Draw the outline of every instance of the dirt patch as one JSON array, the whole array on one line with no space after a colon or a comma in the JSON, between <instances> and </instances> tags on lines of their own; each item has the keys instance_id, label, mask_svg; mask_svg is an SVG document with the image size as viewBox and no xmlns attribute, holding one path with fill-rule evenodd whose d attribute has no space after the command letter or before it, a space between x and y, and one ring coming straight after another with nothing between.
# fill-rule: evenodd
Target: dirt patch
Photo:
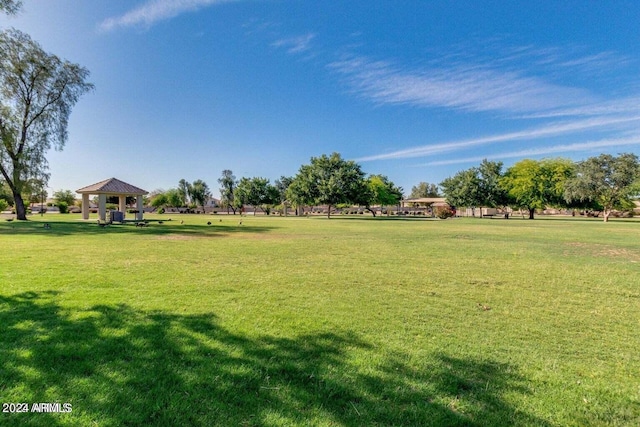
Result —
<instances>
[{"instance_id":1,"label":"dirt patch","mask_svg":"<svg viewBox=\"0 0 640 427\"><path fill-rule=\"evenodd\" d=\"M229 236L226 234L169 234L167 235L162 235L157 237L158 240L169 241L180 241L197 240L207 238L222 237Z\"/></svg>"},{"instance_id":2,"label":"dirt patch","mask_svg":"<svg viewBox=\"0 0 640 427\"><path fill-rule=\"evenodd\" d=\"M233 234L233 236L239 239L256 240L289 240L292 236L284 234L264 233L254 233L248 232L250 233L241 233Z\"/></svg>"},{"instance_id":3,"label":"dirt patch","mask_svg":"<svg viewBox=\"0 0 640 427\"><path fill-rule=\"evenodd\" d=\"M570 250L565 251L565 255L585 254L591 256L596 256L612 258L625 259L634 262L640 262L640 251L636 251L625 248L621 248L609 245L591 244L580 242L566 243L566 246L570 247Z\"/></svg>"},{"instance_id":4,"label":"dirt patch","mask_svg":"<svg viewBox=\"0 0 640 427\"><path fill-rule=\"evenodd\" d=\"M264 241L285 240L289 240L292 236L284 234L261 233L247 232L228 232L224 233L206 233L198 234L200 233L186 234L171 234L161 235L157 237L158 240L169 241L183 241L223 237L236 239Z\"/></svg>"}]
</instances>

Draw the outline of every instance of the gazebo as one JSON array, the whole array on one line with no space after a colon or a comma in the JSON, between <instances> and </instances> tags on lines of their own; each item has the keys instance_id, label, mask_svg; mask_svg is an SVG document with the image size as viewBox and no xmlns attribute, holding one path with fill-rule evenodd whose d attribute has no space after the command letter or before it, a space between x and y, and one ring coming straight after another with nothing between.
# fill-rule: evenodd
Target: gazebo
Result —
<instances>
[{"instance_id":1,"label":"gazebo","mask_svg":"<svg viewBox=\"0 0 640 427\"><path fill-rule=\"evenodd\" d=\"M107 196L115 196L119 197L119 209L123 214L123 218L126 211L126 196L132 196L136 197L136 220L143 220L143 209L142 196L149 193L144 190L114 178L111 178L76 190L76 193L82 194L82 216L85 220L89 219L89 195L98 195L98 211L100 220L106 221L106 202Z\"/></svg>"}]
</instances>

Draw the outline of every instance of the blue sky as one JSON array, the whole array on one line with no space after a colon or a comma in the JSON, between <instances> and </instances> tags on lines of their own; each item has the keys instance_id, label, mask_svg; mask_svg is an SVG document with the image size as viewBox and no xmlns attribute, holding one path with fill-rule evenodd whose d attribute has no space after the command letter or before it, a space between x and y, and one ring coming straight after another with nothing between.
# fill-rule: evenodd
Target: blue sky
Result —
<instances>
[{"instance_id":1,"label":"blue sky","mask_svg":"<svg viewBox=\"0 0 640 427\"><path fill-rule=\"evenodd\" d=\"M283 175L291 176L312 157L336 151L360 163L367 173L383 173L407 192L420 181L439 182L458 171L479 164L483 158L502 161L508 166L524 158L566 157L577 160L602 153L640 152L640 4L636 1L432 1L178 0L100 1L72 0L24 1L24 8L17 17L0 16L0 28L13 27L27 32L49 52L89 68L96 89L82 98L71 115L68 143L62 152L50 152L50 190L77 189L113 176L150 191L175 187L180 179L204 179L216 194L222 169L231 169L237 177L263 176L274 180Z\"/></svg>"}]
</instances>

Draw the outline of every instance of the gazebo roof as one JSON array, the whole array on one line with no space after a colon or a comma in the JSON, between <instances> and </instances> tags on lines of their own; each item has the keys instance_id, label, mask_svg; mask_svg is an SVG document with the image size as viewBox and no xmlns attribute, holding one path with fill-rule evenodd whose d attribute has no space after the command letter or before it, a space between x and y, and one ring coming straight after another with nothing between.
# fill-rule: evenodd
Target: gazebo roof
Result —
<instances>
[{"instance_id":1,"label":"gazebo roof","mask_svg":"<svg viewBox=\"0 0 640 427\"><path fill-rule=\"evenodd\" d=\"M132 185L119 180L115 178L111 178L79 189L75 192L82 194L105 194L128 195L134 195L136 196L149 194L146 190L141 189Z\"/></svg>"}]
</instances>

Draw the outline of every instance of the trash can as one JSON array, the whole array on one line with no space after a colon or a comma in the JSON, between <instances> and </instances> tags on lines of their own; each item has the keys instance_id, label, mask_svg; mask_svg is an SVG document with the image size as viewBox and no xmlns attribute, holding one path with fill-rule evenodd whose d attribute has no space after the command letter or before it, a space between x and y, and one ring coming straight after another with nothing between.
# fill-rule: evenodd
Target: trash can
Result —
<instances>
[{"instance_id":1,"label":"trash can","mask_svg":"<svg viewBox=\"0 0 640 427\"><path fill-rule=\"evenodd\" d=\"M111 211L110 217L112 222L123 222L124 220L124 212L118 211Z\"/></svg>"}]
</instances>

